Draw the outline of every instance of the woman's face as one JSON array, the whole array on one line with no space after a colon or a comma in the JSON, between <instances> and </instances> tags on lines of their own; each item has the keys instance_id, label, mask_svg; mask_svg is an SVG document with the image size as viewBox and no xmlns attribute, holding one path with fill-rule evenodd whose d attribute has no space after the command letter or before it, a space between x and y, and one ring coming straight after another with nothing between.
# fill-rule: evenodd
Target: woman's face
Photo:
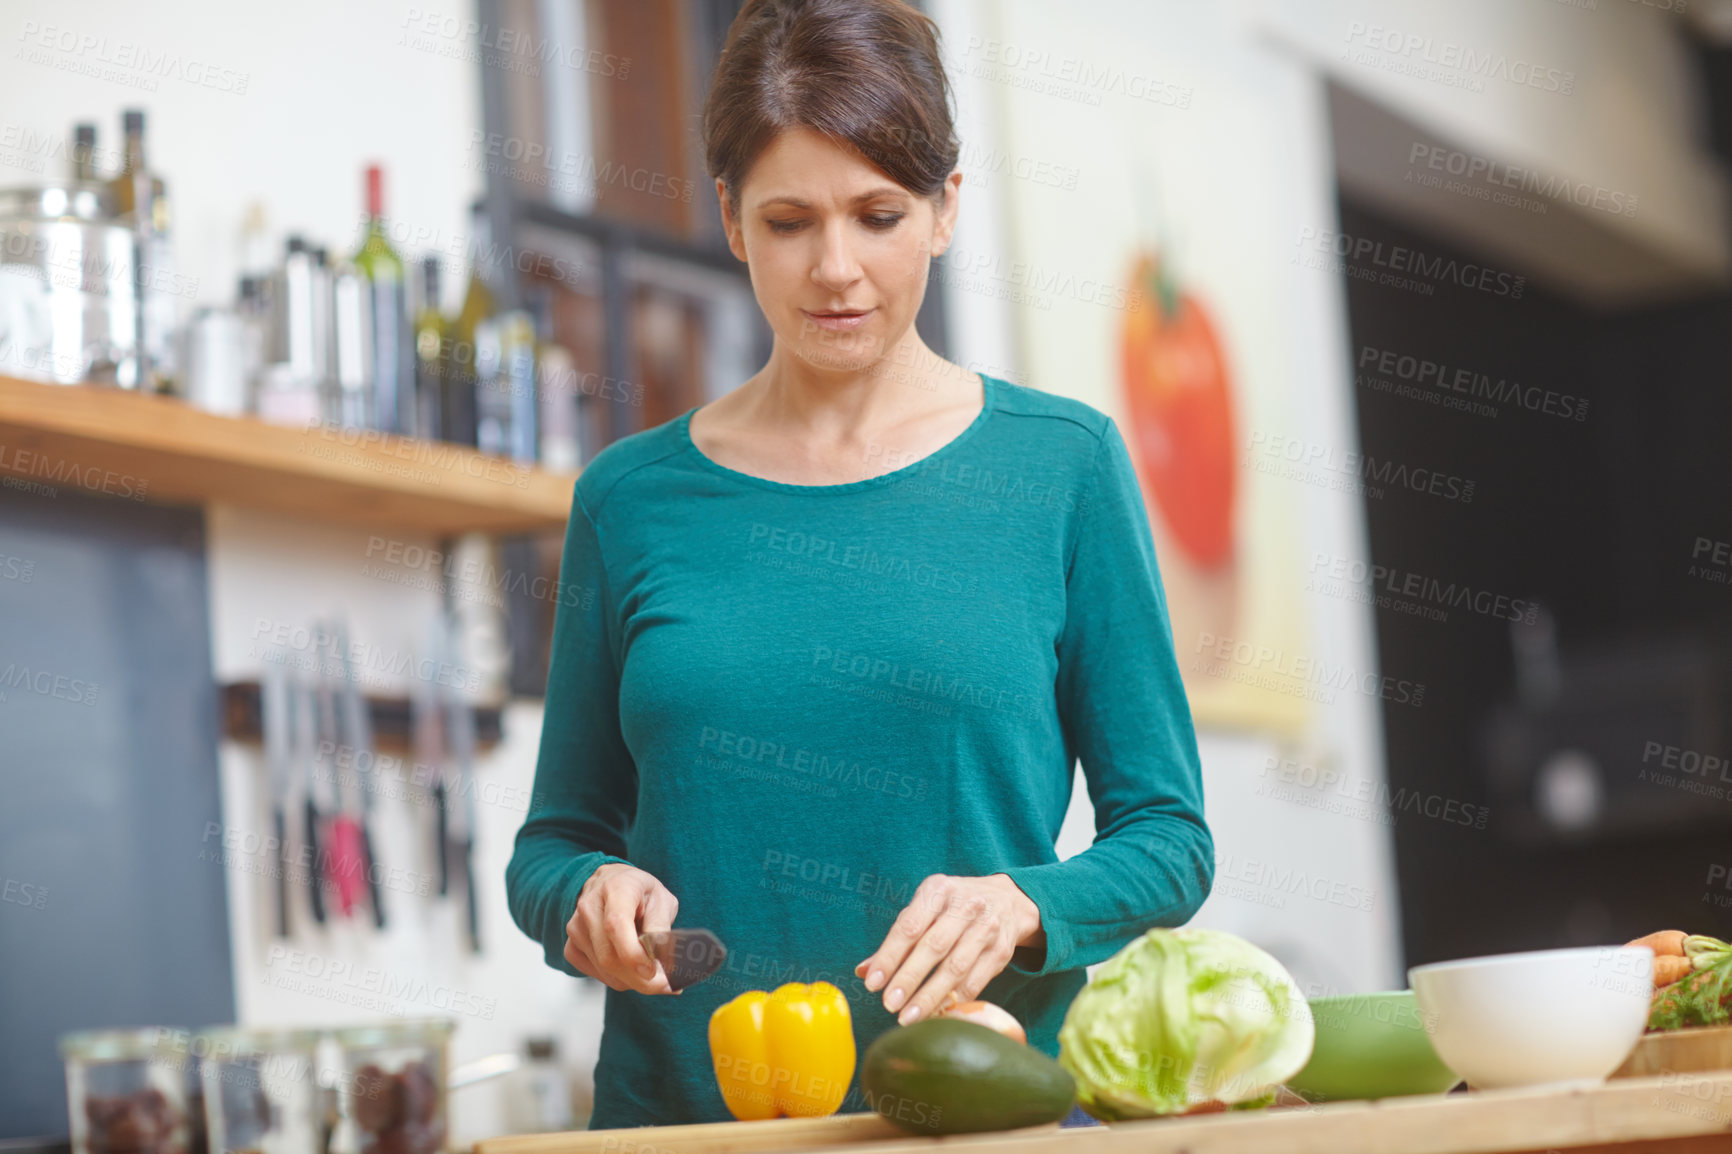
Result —
<instances>
[{"instance_id":1,"label":"woman's face","mask_svg":"<svg viewBox=\"0 0 1732 1154\"><path fill-rule=\"evenodd\" d=\"M723 181L715 182L731 251L748 264L755 295L781 347L816 368L851 373L863 372L887 356L905 357L905 336L919 342L912 326L924 296L930 260L946 250L956 221L961 172L950 174L941 208L897 184L852 149L836 144L810 128L798 127L782 133L759 157L742 185L740 218L732 218ZM832 312L854 313L852 318L824 318Z\"/></svg>"}]
</instances>

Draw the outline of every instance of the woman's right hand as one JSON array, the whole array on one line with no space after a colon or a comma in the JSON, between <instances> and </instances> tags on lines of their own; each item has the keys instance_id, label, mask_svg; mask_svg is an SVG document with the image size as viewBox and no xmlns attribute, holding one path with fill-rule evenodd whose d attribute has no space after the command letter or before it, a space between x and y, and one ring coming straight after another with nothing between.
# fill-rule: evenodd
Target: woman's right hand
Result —
<instances>
[{"instance_id":1,"label":"woman's right hand","mask_svg":"<svg viewBox=\"0 0 1732 1154\"><path fill-rule=\"evenodd\" d=\"M608 862L594 870L581 889L575 912L566 927L567 937L563 956L573 967L616 990L630 989L645 994L674 994L662 965L643 950L638 934L658 930L669 930L678 909L678 899L658 880L646 871L622 863Z\"/></svg>"}]
</instances>

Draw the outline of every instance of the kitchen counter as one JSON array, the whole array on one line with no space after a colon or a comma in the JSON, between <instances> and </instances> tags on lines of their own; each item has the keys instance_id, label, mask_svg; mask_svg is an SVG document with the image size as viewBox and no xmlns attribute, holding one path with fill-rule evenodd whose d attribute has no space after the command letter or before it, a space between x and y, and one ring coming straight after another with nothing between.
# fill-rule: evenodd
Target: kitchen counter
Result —
<instances>
[{"instance_id":1,"label":"kitchen counter","mask_svg":"<svg viewBox=\"0 0 1732 1154\"><path fill-rule=\"evenodd\" d=\"M1710 1073L1617 1079L1591 1088L1485 1091L1203 1115L1061 1129L1054 1125L1014 1131L929 1138L905 1134L874 1114L753 1122L736 1122L504 1137L476 1143L475 1154L793 1154L846 1149L846 1154L905 1154L913 1148L940 1145L965 1154L1508 1154L1567 1149L1576 1154L1723 1154L1732 1149L1732 1069Z\"/></svg>"}]
</instances>

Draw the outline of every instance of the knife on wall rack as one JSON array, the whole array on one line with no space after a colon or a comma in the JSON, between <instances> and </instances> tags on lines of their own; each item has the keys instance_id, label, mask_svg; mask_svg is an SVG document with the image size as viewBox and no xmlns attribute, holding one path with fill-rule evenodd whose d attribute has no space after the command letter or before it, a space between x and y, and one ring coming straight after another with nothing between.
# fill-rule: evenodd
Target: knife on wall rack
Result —
<instances>
[{"instance_id":1,"label":"knife on wall rack","mask_svg":"<svg viewBox=\"0 0 1732 1154\"><path fill-rule=\"evenodd\" d=\"M351 659L346 621L338 619L333 630L340 653L342 676L342 722L343 738L348 744L361 798L360 814L358 818L360 857L375 927L384 930L386 919L371 830L375 783L373 773L376 764L367 709L359 691L357 674Z\"/></svg>"}]
</instances>

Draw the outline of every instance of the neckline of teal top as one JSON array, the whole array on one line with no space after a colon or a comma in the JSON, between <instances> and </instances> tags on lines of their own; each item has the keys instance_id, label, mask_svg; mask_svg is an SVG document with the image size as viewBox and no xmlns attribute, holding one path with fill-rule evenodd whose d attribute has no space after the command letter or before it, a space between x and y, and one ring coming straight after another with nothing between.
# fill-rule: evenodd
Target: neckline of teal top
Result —
<instances>
[{"instance_id":1,"label":"neckline of teal top","mask_svg":"<svg viewBox=\"0 0 1732 1154\"><path fill-rule=\"evenodd\" d=\"M979 371L983 387L983 406L973 421L954 438L929 455L890 472L852 482L824 485L801 485L778 481L731 469L711 459L698 448L690 435L689 423L697 407L688 410L676 421L677 429L684 448L705 468L714 473L746 483L780 492L820 495L849 493L891 484L908 476L920 473L956 451L983 427L995 408L995 378Z\"/></svg>"}]
</instances>

